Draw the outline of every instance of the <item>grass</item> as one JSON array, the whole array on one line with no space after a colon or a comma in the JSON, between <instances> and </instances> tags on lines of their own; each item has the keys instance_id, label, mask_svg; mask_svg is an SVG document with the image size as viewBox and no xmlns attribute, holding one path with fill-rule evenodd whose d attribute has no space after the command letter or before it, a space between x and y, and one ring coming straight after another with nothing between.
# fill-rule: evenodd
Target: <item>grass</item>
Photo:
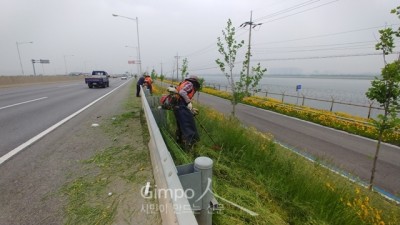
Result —
<instances>
[{"instance_id":1,"label":"grass","mask_svg":"<svg viewBox=\"0 0 400 225\"><path fill-rule=\"evenodd\" d=\"M108 201L94 202L89 201L94 197L103 194L108 183L108 179L99 177L96 179L89 180L84 177L80 177L62 189L62 193L68 197L68 204L66 208L66 212L67 216L66 219L65 224L110 224L113 220L115 214L116 206L115 201L107 202Z\"/></svg>"},{"instance_id":2,"label":"grass","mask_svg":"<svg viewBox=\"0 0 400 225\"><path fill-rule=\"evenodd\" d=\"M213 216L213 224L217 225L222 224L316 224L358 225L363 224L390 224L394 225L400 223L400 208L393 203L387 201L377 194L364 189L329 171L318 164L307 161L286 149L275 144L269 135L258 132L254 129L245 127L237 120L218 113L210 109L201 107L198 121L206 130L202 130L198 123L201 140L192 151L186 152L179 148L171 138L175 128L175 122L171 112L168 112L168 122L163 132L166 142L177 165L193 162L197 156L209 156L214 162L213 175L213 191L220 196L243 207L260 214L255 217L226 202L219 200L222 205L221 211ZM214 143L210 140L207 133L213 137Z\"/></svg>"},{"instance_id":3,"label":"grass","mask_svg":"<svg viewBox=\"0 0 400 225\"><path fill-rule=\"evenodd\" d=\"M125 112L106 120L101 126L104 132L104 138L110 139L110 144L94 154L91 158L81 161L82 169L85 174L79 176L63 186L59 193L67 198L67 204L65 207L65 224L83 225L94 224L112 224L117 221L131 224L131 219L136 218L133 214L140 212L136 205L135 200L139 192L135 191L132 195L132 190L138 189L138 185L143 184L148 180L149 162L148 152L146 146L142 144L146 142L147 133L141 134L141 123L136 121L141 120L141 112L140 101L133 102L132 99L135 95L135 84L131 88L130 98L124 104ZM135 139L132 137L140 133ZM124 201L129 198L129 202ZM122 208L127 205L128 208Z\"/></svg>"}]
</instances>

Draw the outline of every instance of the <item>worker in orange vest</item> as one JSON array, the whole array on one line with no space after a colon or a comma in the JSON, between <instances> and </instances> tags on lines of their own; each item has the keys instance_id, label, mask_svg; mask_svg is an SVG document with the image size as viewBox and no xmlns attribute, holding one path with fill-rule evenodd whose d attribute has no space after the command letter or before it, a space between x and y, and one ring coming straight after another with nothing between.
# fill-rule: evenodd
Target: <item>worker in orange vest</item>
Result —
<instances>
[{"instance_id":1,"label":"worker in orange vest","mask_svg":"<svg viewBox=\"0 0 400 225\"><path fill-rule=\"evenodd\" d=\"M194 95L200 88L200 84L198 80L197 76L191 76L180 83L176 90L180 97L177 104L174 108L174 113L176 120L177 124L177 128L176 133L178 143L182 143L185 149L191 149L196 142L199 141L199 134L198 134L194 118L195 114L197 114L197 109L193 108L192 99Z\"/></svg>"},{"instance_id":2,"label":"worker in orange vest","mask_svg":"<svg viewBox=\"0 0 400 225\"><path fill-rule=\"evenodd\" d=\"M146 85L149 90L151 95L152 95L152 84L153 82L150 76L151 75L146 74L145 76L144 85L145 87Z\"/></svg>"}]
</instances>

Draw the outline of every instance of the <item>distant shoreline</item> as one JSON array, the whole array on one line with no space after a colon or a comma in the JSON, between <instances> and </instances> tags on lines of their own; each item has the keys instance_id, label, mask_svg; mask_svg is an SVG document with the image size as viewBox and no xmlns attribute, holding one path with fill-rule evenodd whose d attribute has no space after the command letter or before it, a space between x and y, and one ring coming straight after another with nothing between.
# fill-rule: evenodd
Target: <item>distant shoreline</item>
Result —
<instances>
[{"instance_id":1,"label":"distant shoreline","mask_svg":"<svg viewBox=\"0 0 400 225\"><path fill-rule=\"evenodd\" d=\"M322 79L357 79L368 80L372 80L379 75L329 75L319 75L315 74L309 75L298 75L278 74L266 74L262 77L267 80L269 77L276 78L303 78ZM204 75L199 75L199 77L224 77L224 75L222 74L202 74ZM239 75L234 73L234 77L239 77Z\"/></svg>"},{"instance_id":2,"label":"distant shoreline","mask_svg":"<svg viewBox=\"0 0 400 225\"><path fill-rule=\"evenodd\" d=\"M265 75L264 78L268 77L281 78L304 78L323 79L364 79L371 80L375 78L376 76L380 76L378 75L282 75L275 74L271 75Z\"/></svg>"}]
</instances>

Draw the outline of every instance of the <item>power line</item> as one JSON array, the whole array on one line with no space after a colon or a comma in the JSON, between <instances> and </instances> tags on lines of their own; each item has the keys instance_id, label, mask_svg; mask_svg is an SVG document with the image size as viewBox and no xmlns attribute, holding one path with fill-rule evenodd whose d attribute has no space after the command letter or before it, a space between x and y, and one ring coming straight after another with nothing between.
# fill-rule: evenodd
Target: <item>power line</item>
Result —
<instances>
[{"instance_id":1,"label":"power line","mask_svg":"<svg viewBox=\"0 0 400 225\"><path fill-rule=\"evenodd\" d=\"M297 9L313 4L322 0L309 0L307 1L288 8L272 14L256 19L253 21L251 21L254 29L256 25L260 25L263 23L258 23L256 24L255 22L262 20L266 18L277 16L291 11ZM201 49L185 55L184 57L187 57L196 55L200 55L205 53L212 49L213 46L216 46L216 42L212 42L214 43L208 45ZM330 4L340 0L335 0L333 1L325 4L309 9L302 11L303 12L307 11L324 6L325 5ZM246 33L247 32L244 32L240 34L235 37L239 37ZM249 24L244 23L238 28L243 27L242 25L251 25ZM278 18L279 19L285 18L288 17L287 15L286 17ZM300 12L291 15L295 15L300 13L302 12ZM273 22L271 21L266 21L269 22Z\"/></svg>"},{"instance_id":2,"label":"power line","mask_svg":"<svg viewBox=\"0 0 400 225\"><path fill-rule=\"evenodd\" d=\"M278 58L260 59L255 59L258 61L275 61L292 60L297 60L314 59L318 59L337 58L352 57L371 56L378 55L382 55L382 53L361 53L359 54L355 54L339 55L321 56L302 57L284 58ZM396 53L390 53L393 54L399 54L398 52Z\"/></svg>"},{"instance_id":3,"label":"power line","mask_svg":"<svg viewBox=\"0 0 400 225\"><path fill-rule=\"evenodd\" d=\"M370 40L372 41L353 42L339 43L331 44L313 45L294 46L287 46L277 47L259 48L254 48L258 50L283 49L302 48L306 48L321 47L325 47L340 46L344 46L364 44L376 43L375 39L374 41Z\"/></svg>"},{"instance_id":4,"label":"power line","mask_svg":"<svg viewBox=\"0 0 400 225\"><path fill-rule=\"evenodd\" d=\"M195 56L205 54L205 53L211 51L213 47L217 47L217 42L214 42L198 50L196 50L190 53L186 54L181 57L184 57L189 58L191 56ZM238 37L239 37L247 33L247 31L243 31L245 32L240 33L237 35L235 36Z\"/></svg>"},{"instance_id":5,"label":"power line","mask_svg":"<svg viewBox=\"0 0 400 225\"><path fill-rule=\"evenodd\" d=\"M341 58L356 57L375 56L380 56L383 54L381 53L362 53L358 54L352 54L334 55L320 56L300 57L280 58L259 59L254 59L254 61L260 61L258 62L267 61L279 61L298 60L322 59L335 58ZM216 66L212 66L210 65L209 67L190 69L190 71L198 71L214 69L218 69L220 67ZM240 64L244 62L243 61L238 61L234 63L236 64ZM397 52L389 54L392 55L399 54L400 52Z\"/></svg>"},{"instance_id":6,"label":"power line","mask_svg":"<svg viewBox=\"0 0 400 225\"><path fill-rule=\"evenodd\" d=\"M293 6L279 11L268 15L263 16L254 20L255 22L270 18L281 15L294 10L313 4L320 1L321 0L309 0L307 1Z\"/></svg>"},{"instance_id":7,"label":"power line","mask_svg":"<svg viewBox=\"0 0 400 225\"><path fill-rule=\"evenodd\" d=\"M262 45L273 44L291 42L296 41L313 39L318 38L333 36L351 33L369 30L373 29L377 29L385 27L388 27L386 26L376 26L374 27L364 28L352 30L345 31L341 32L325 34L312 36L294 39L285 40L281 41L268 42L256 44L254 45ZM400 23L396 24L387 25L390 26L400 25Z\"/></svg>"},{"instance_id":8,"label":"power line","mask_svg":"<svg viewBox=\"0 0 400 225\"><path fill-rule=\"evenodd\" d=\"M343 43L339 44L319 45L315 45L292 47L286 47L264 48L256 48L252 50L257 54L266 53L282 53L303 52L307 52L331 50L345 50L366 49L370 49L374 47L374 46L369 43L373 42L375 41L370 41L366 42L361 42ZM287 51L283 50L281 49L288 49ZM308 48L306 49L300 49L302 48ZM396 44L398 43L397 41ZM293 49L295 50L290 50Z\"/></svg>"},{"instance_id":9,"label":"power line","mask_svg":"<svg viewBox=\"0 0 400 225\"><path fill-rule=\"evenodd\" d=\"M329 2L318 6L303 10L303 11L298 12L288 15L275 19L267 21L268 22L264 22L264 23L268 23L283 19L284 19L291 16L297 15L301 13L302 13L315 9L328 5L329 5L338 1L340 0L335 0L330 2Z\"/></svg>"},{"instance_id":10,"label":"power line","mask_svg":"<svg viewBox=\"0 0 400 225\"><path fill-rule=\"evenodd\" d=\"M272 51L260 51L254 50L255 54L263 54L272 53L276 54L285 53L290 53L307 52L326 51L334 51L347 50L366 49L371 49L371 46L365 47L365 45L363 46L354 46L344 47L328 48L310 49L295 50L283 51L276 51L278 50Z\"/></svg>"}]
</instances>

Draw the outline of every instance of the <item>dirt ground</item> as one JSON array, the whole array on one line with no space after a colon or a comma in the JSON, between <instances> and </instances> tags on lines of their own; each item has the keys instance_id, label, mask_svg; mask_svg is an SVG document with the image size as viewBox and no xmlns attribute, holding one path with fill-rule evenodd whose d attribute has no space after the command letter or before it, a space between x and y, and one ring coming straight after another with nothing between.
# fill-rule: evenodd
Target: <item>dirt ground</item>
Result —
<instances>
[{"instance_id":1,"label":"dirt ground","mask_svg":"<svg viewBox=\"0 0 400 225\"><path fill-rule=\"evenodd\" d=\"M0 87L16 86L36 84L43 83L47 83L64 81L83 80L83 76L72 76L60 75L58 76L0 76Z\"/></svg>"},{"instance_id":2,"label":"dirt ground","mask_svg":"<svg viewBox=\"0 0 400 225\"><path fill-rule=\"evenodd\" d=\"M139 190L148 182L154 183L150 158L147 146L145 128L140 120L141 106L140 99L130 95L130 89L134 87L129 84L119 90L83 112L68 122L0 166L0 224L21 224L25 225L34 224L138 224L162 224L159 214L143 212L142 208L156 204L151 200L143 199ZM100 154L111 149L122 149L129 150L134 156L129 167L122 170L103 172L103 167L94 160L91 164L86 161L95 159ZM83 217L89 212L76 210L82 205L94 208L109 208L109 204L113 207L111 219L106 221L101 219L85 222ZM107 180L106 186L87 192L79 191L78 181L89 183L97 182ZM75 193L90 197L77 204L70 201ZM120 115L133 115L124 121L114 126L114 120L120 117ZM126 107L127 100L131 102L130 106ZM126 175L132 175L129 179L125 179ZM110 164L111 170L116 165ZM96 123L100 126L91 126Z\"/></svg>"}]
</instances>

